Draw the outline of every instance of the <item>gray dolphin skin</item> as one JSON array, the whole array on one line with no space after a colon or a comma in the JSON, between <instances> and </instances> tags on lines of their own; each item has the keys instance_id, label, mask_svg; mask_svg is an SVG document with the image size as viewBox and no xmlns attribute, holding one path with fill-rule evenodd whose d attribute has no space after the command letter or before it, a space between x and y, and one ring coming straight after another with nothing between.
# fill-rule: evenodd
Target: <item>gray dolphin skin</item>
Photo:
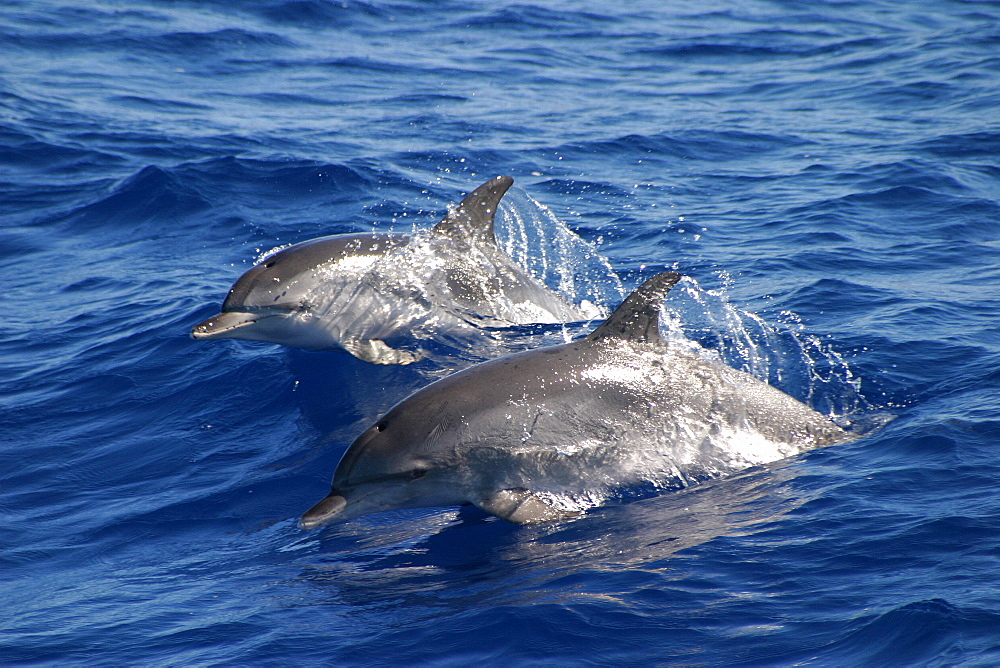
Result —
<instances>
[{"instance_id":1,"label":"gray dolphin skin","mask_svg":"<svg viewBox=\"0 0 1000 668\"><path fill-rule=\"evenodd\" d=\"M631 294L607 320L583 339L487 361L434 382L399 403L351 444L334 473L331 493L302 516L298 525L306 530L365 514L394 509L472 504L497 517L521 524L567 519L598 504L616 490L643 481L667 489L784 458L804 450L851 440L854 436L800 402L748 374L705 359L686 342L662 339L658 326L661 302L681 275L669 271L653 277Z\"/></svg>"},{"instance_id":2,"label":"gray dolphin skin","mask_svg":"<svg viewBox=\"0 0 1000 668\"><path fill-rule=\"evenodd\" d=\"M270 342L308 350L343 349L365 361L382 364L406 364L420 359L419 353L390 347L384 340L399 334L410 339L432 338L441 331L586 320L586 316L576 307L526 273L498 247L494 233L494 218L501 199L514 181L508 176L499 176L478 187L433 228L418 234L352 234L323 237L296 244L267 257L242 275L229 292L220 313L194 326L190 335L197 340L229 338Z\"/></svg>"}]
</instances>

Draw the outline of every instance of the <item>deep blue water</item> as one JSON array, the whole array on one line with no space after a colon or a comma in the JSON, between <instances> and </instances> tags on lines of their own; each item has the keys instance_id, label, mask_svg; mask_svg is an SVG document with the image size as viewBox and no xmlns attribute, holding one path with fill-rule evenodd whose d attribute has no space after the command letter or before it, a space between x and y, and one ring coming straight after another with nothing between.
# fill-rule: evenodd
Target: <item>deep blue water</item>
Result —
<instances>
[{"instance_id":1,"label":"deep blue water","mask_svg":"<svg viewBox=\"0 0 1000 668\"><path fill-rule=\"evenodd\" d=\"M0 4L0 244L3 270L0 364L0 664L312 665L997 665L1000 661L1000 3L975 1L837 2L362 2L283 0L150 2L7 0ZM230 284L259 254L279 245L337 232L417 229L439 220L448 204L495 173L517 178L514 206L537 228L555 224L532 208L530 196L607 260L627 290L663 268L676 268L696 281L666 304L689 334L824 412L889 423L861 439L679 492L635 495L558 526L516 527L464 509L429 509L368 516L312 533L296 529L296 517L326 492L335 463L355 435L388 407L445 370L430 363L378 368L337 352L311 353L243 342L193 342L188 328L216 311ZM589 286L613 307L620 286L591 259ZM537 264L543 247L534 245L524 262Z\"/></svg>"}]
</instances>

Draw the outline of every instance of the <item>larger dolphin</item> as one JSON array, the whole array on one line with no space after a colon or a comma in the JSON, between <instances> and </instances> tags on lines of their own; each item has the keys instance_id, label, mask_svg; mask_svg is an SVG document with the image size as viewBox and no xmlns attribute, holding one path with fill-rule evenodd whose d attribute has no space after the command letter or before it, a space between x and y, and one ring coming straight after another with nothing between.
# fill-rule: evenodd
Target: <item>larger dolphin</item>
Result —
<instances>
[{"instance_id":1,"label":"larger dolphin","mask_svg":"<svg viewBox=\"0 0 1000 668\"><path fill-rule=\"evenodd\" d=\"M297 244L268 257L242 275L229 292L220 313L194 326L190 334L197 340L230 338L263 341L312 350L341 348L366 361L383 364L405 364L419 359L415 352L390 347L384 340L400 334L409 340L429 338L442 331L540 322L549 323L583 320L587 317L577 308L527 274L498 247L494 233L494 218L501 199L514 181L508 176L499 176L479 186L430 231L415 235L379 234L352 234L324 237Z\"/></svg>"},{"instance_id":2,"label":"larger dolphin","mask_svg":"<svg viewBox=\"0 0 1000 668\"><path fill-rule=\"evenodd\" d=\"M363 514L392 509L471 503L496 516L518 524L565 519L598 502L614 489L641 482L673 487L775 460L809 449L848 440L853 437L820 413L750 375L704 359L684 343L664 341L657 326L661 301L681 276L671 271L651 278L629 296L609 318L584 339L487 361L432 383L401 402L351 444L334 473L331 493L301 517L300 526L307 529Z\"/></svg>"}]
</instances>

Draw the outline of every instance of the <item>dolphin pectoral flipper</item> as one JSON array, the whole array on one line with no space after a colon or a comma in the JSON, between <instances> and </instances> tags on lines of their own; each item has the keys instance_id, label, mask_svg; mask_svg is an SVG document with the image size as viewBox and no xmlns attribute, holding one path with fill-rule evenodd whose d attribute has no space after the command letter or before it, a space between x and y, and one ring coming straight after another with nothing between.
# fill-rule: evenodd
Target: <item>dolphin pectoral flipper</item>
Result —
<instances>
[{"instance_id":1,"label":"dolphin pectoral flipper","mask_svg":"<svg viewBox=\"0 0 1000 668\"><path fill-rule=\"evenodd\" d=\"M403 365L415 362L422 358L419 354L408 351L392 348L379 339L367 339L353 338L346 339L341 342L344 349L361 360L376 364L391 365L398 364Z\"/></svg>"},{"instance_id":2,"label":"dolphin pectoral flipper","mask_svg":"<svg viewBox=\"0 0 1000 668\"><path fill-rule=\"evenodd\" d=\"M513 178L506 176L497 176L478 187L471 193L440 222L433 229L434 233L458 240L469 240L496 246L494 230L494 218L501 199L513 183Z\"/></svg>"},{"instance_id":3,"label":"dolphin pectoral flipper","mask_svg":"<svg viewBox=\"0 0 1000 668\"><path fill-rule=\"evenodd\" d=\"M486 512L510 522L518 524L532 524L570 519L579 516L581 512L560 509L527 490L522 488L500 490L474 503Z\"/></svg>"}]
</instances>

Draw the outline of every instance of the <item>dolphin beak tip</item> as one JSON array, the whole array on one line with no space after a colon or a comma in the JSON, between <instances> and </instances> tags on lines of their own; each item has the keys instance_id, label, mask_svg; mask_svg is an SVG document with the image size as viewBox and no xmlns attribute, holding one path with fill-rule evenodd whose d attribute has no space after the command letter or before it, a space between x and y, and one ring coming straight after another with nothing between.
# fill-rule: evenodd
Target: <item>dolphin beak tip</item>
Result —
<instances>
[{"instance_id":1,"label":"dolphin beak tip","mask_svg":"<svg viewBox=\"0 0 1000 668\"><path fill-rule=\"evenodd\" d=\"M302 515L298 522L299 529L310 530L318 528L331 522L343 511L347 504L346 498L334 492L323 499Z\"/></svg>"},{"instance_id":2,"label":"dolphin beak tip","mask_svg":"<svg viewBox=\"0 0 1000 668\"><path fill-rule=\"evenodd\" d=\"M212 338L218 335L222 329L219 322L224 315L222 312L193 326L189 333L191 339L198 340L203 340Z\"/></svg>"},{"instance_id":3,"label":"dolphin beak tip","mask_svg":"<svg viewBox=\"0 0 1000 668\"><path fill-rule=\"evenodd\" d=\"M189 333L189 337L194 340L204 340L212 337L211 326L211 321L205 321L191 328Z\"/></svg>"}]
</instances>

